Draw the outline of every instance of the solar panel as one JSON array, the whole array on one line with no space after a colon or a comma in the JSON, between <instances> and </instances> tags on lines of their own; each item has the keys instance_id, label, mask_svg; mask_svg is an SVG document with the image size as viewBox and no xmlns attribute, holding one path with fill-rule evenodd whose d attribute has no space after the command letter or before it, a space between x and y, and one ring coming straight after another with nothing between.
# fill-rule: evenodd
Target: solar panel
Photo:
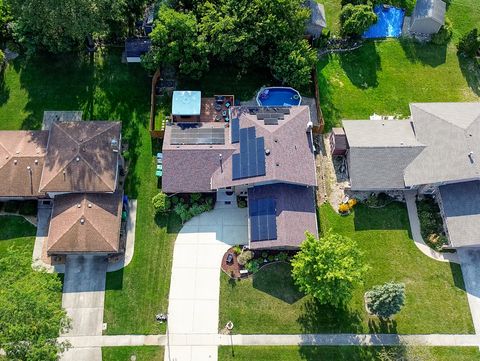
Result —
<instances>
[{"instance_id":1,"label":"solar panel","mask_svg":"<svg viewBox=\"0 0 480 361\"><path fill-rule=\"evenodd\" d=\"M249 202L250 229L251 241L273 240L277 238L276 219L276 203L274 198L266 198L264 199L254 199Z\"/></svg>"},{"instance_id":2,"label":"solar panel","mask_svg":"<svg viewBox=\"0 0 480 361\"><path fill-rule=\"evenodd\" d=\"M206 127L204 128L196 126L173 126L171 133L171 139L170 143L173 145L181 145L185 144L196 145L196 144L200 145L205 144L209 145L216 144L225 144L225 133L224 128L210 128Z\"/></svg>"},{"instance_id":3,"label":"solar panel","mask_svg":"<svg viewBox=\"0 0 480 361\"><path fill-rule=\"evenodd\" d=\"M237 118L233 118L231 124L231 143L238 143L239 141L239 134L240 130L239 119Z\"/></svg>"},{"instance_id":4,"label":"solar panel","mask_svg":"<svg viewBox=\"0 0 480 361\"><path fill-rule=\"evenodd\" d=\"M280 119L274 118L265 118L264 120L264 124L267 125L277 125L279 124L278 120Z\"/></svg>"},{"instance_id":5,"label":"solar panel","mask_svg":"<svg viewBox=\"0 0 480 361\"><path fill-rule=\"evenodd\" d=\"M250 127L248 128L241 128L239 131L240 152L232 164L233 169L232 174L232 179L237 179L261 176L266 174L265 159L264 138L262 137L257 138L256 135L255 127Z\"/></svg>"}]
</instances>

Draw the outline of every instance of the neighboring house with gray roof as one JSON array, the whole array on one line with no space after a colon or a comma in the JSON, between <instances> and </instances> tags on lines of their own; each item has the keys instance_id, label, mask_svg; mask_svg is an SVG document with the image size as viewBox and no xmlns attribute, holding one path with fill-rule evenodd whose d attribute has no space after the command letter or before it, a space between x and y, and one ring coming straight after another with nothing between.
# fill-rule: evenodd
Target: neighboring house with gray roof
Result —
<instances>
[{"instance_id":1,"label":"neighboring house with gray roof","mask_svg":"<svg viewBox=\"0 0 480 361\"><path fill-rule=\"evenodd\" d=\"M441 0L417 0L415 7L410 20L410 32L424 34L436 34L445 22L446 6L445 2Z\"/></svg>"},{"instance_id":2,"label":"neighboring house with gray roof","mask_svg":"<svg viewBox=\"0 0 480 361\"><path fill-rule=\"evenodd\" d=\"M451 243L455 247L460 247L476 245L480 246L480 239L474 240L480 232L480 145L480 103L414 103L410 105L411 118L406 120L390 120L344 121L343 124L348 143L347 160L351 191L380 191L414 189L421 194L437 194ZM461 230L464 223L466 230Z\"/></svg>"},{"instance_id":3,"label":"neighboring house with gray roof","mask_svg":"<svg viewBox=\"0 0 480 361\"><path fill-rule=\"evenodd\" d=\"M296 249L304 239L306 230L318 237L315 200L314 194L317 183L311 120L308 106L280 107L250 107L234 106L229 109L229 122L193 121L189 118L189 122L174 121L166 125L163 146L163 163L162 190L167 193L220 192L230 191L237 195L248 199L250 248L255 249L273 248L286 249Z\"/></svg>"},{"instance_id":4,"label":"neighboring house with gray roof","mask_svg":"<svg viewBox=\"0 0 480 361\"><path fill-rule=\"evenodd\" d=\"M307 0L307 6L310 10L311 13L310 18L307 24L306 29L307 34L311 35L315 38L318 38L322 33L323 29L327 27L325 9L323 4L319 3L315 0Z\"/></svg>"}]
</instances>

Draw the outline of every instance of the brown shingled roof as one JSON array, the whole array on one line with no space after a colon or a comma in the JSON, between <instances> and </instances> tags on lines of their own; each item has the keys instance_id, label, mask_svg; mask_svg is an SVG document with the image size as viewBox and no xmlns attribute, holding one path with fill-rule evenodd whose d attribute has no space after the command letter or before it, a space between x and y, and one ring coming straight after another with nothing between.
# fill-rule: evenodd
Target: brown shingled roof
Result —
<instances>
[{"instance_id":1,"label":"brown shingled roof","mask_svg":"<svg viewBox=\"0 0 480 361\"><path fill-rule=\"evenodd\" d=\"M0 131L0 197L37 197L43 195L39 191L39 185L43 167L48 135L48 131Z\"/></svg>"},{"instance_id":2,"label":"brown shingled roof","mask_svg":"<svg viewBox=\"0 0 480 361\"><path fill-rule=\"evenodd\" d=\"M122 206L122 195L120 191L112 194L70 194L55 196L54 205L48 237L47 250L49 254L80 252L116 253L120 251L120 229Z\"/></svg>"},{"instance_id":3,"label":"brown shingled roof","mask_svg":"<svg viewBox=\"0 0 480 361\"><path fill-rule=\"evenodd\" d=\"M111 142L115 140L119 148L121 128L121 122L95 121L81 121L77 122L56 122L52 124L49 135L44 169L39 189L44 192L114 192L116 188L116 178L119 153L114 151Z\"/></svg>"}]
</instances>

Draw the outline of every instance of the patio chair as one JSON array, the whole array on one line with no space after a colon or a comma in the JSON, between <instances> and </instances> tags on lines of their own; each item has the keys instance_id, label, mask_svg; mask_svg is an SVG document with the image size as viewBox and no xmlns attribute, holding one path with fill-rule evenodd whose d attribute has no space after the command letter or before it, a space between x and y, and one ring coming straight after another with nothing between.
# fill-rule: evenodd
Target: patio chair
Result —
<instances>
[{"instance_id":1,"label":"patio chair","mask_svg":"<svg viewBox=\"0 0 480 361\"><path fill-rule=\"evenodd\" d=\"M163 173L163 171L161 170L157 170L155 174L157 177L162 177Z\"/></svg>"},{"instance_id":2,"label":"patio chair","mask_svg":"<svg viewBox=\"0 0 480 361\"><path fill-rule=\"evenodd\" d=\"M157 165L156 169L159 170L163 170L163 165L161 164L157 164Z\"/></svg>"}]
</instances>

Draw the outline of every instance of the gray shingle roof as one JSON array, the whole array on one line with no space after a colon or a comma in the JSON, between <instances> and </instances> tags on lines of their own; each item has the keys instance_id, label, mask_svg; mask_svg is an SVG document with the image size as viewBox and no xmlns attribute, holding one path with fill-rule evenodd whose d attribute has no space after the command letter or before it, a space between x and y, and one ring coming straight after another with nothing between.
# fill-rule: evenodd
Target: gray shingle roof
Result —
<instances>
[{"instance_id":1,"label":"gray shingle roof","mask_svg":"<svg viewBox=\"0 0 480 361\"><path fill-rule=\"evenodd\" d=\"M426 145L424 150L407 168L405 172L405 182L406 186L446 182L456 182L464 180L469 180L480 177L480 103L417 103L410 105L415 131L418 141ZM471 156L468 155L473 152Z\"/></svg>"},{"instance_id":2,"label":"gray shingle roof","mask_svg":"<svg viewBox=\"0 0 480 361\"><path fill-rule=\"evenodd\" d=\"M443 25L444 24L446 9L446 4L441 0L417 0L413 13L413 19L431 18Z\"/></svg>"},{"instance_id":3,"label":"gray shingle roof","mask_svg":"<svg viewBox=\"0 0 480 361\"><path fill-rule=\"evenodd\" d=\"M398 189L404 188L404 170L421 152L425 146L416 140L410 120L368 120L366 121L344 121L343 124L350 148L348 155L348 168L352 190L375 190Z\"/></svg>"},{"instance_id":4,"label":"gray shingle roof","mask_svg":"<svg viewBox=\"0 0 480 361\"><path fill-rule=\"evenodd\" d=\"M479 246L480 222L480 181L472 181L445 185L439 187L442 202L441 202L446 221L446 224L450 241L454 247Z\"/></svg>"},{"instance_id":5,"label":"gray shingle roof","mask_svg":"<svg viewBox=\"0 0 480 361\"><path fill-rule=\"evenodd\" d=\"M311 18L310 22L312 25L324 28L327 26L324 5L319 3L315 0L310 0L309 3L309 7L311 11Z\"/></svg>"}]
</instances>

